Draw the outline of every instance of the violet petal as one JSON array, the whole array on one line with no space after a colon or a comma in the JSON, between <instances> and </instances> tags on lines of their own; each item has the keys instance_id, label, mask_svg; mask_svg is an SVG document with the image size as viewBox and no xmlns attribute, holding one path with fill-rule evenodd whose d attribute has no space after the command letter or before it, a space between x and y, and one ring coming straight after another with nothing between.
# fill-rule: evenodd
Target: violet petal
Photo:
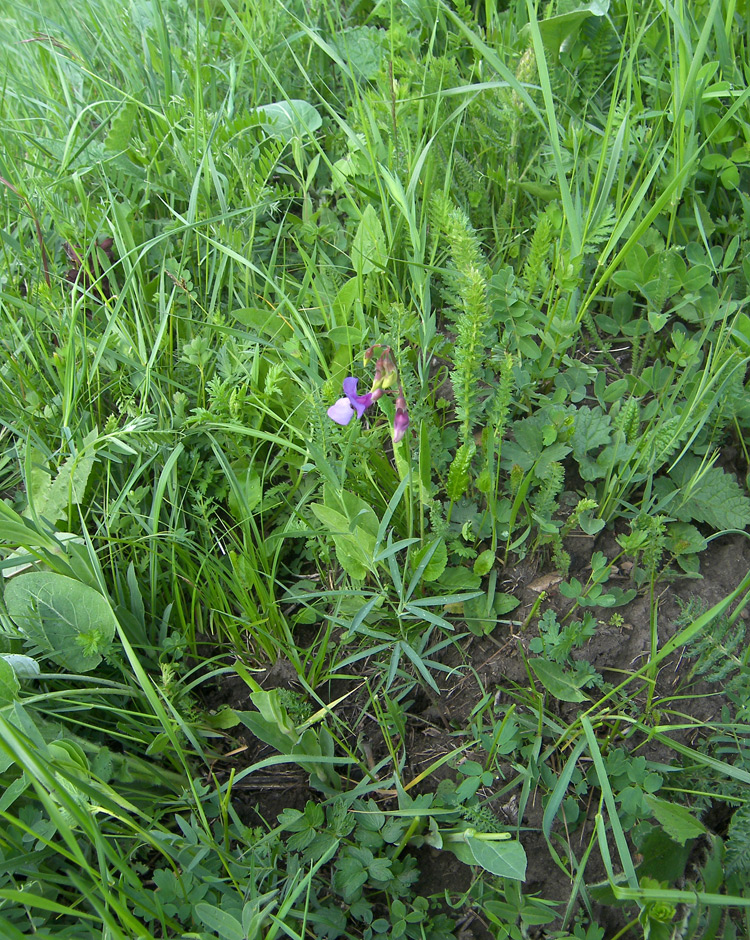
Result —
<instances>
[{"instance_id":1,"label":"violet petal","mask_svg":"<svg viewBox=\"0 0 750 940\"><path fill-rule=\"evenodd\" d=\"M348 397L342 397L335 404L328 408L327 413L330 418L339 425L347 425L351 420L355 413L355 411Z\"/></svg>"},{"instance_id":2,"label":"violet petal","mask_svg":"<svg viewBox=\"0 0 750 940\"><path fill-rule=\"evenodd\" d=\"M393 430L393 439L394 443L400 442L404 437L410 422L409 416L407 411L401 409L397 409L394 417Z\"/></svg>"},{"instance_id":3,"label":"violet petal","mask_svg":"<svg viewBox=\"0 0 750 940\"><path fill-rule=\"evenodd\" d=\"M357 394L358 378L350 376L343 380L343 389L351 405L356 411L358 419L360 418L366 409L372 402L372 391L361 396Z\"/></svg>"}]
</instances>

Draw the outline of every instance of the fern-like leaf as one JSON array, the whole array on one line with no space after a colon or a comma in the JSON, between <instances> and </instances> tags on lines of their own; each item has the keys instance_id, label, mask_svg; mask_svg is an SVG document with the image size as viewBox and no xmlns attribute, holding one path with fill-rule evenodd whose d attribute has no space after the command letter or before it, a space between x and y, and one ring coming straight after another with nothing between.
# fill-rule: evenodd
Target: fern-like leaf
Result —
<instances>
[{"instance_id":1,"label":"fern-like leaf","mask_svg":"<svg viewBox=\"0 0 750 940\"><path fill-rule=\"evenodd\" d=\"M735 811L730 823L726 850L725 867L726 875L737 873L746 875L750 874L750 804L746 803Z\"/></svg>"}]
</instances>

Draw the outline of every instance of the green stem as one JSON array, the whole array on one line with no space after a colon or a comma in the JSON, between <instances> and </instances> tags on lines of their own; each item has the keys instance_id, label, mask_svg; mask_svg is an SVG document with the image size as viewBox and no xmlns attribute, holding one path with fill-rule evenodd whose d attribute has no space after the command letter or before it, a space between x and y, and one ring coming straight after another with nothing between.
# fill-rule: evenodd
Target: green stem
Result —
<instances>
[{"instance_id":1,"label":"green stem","mask_svg":"<svg viewBox=\"0 0 750 940\"><path fill-rule=\"evenodd\" d=\"M399 843L392 857L394 859L398 858L398 857L414 834L422 821L422 817L418 816L413 819L413 820L406 832Z\"/></svg>"},{"instance_id":2,"label":"green stem","mask_svg":"<svg viewBox=\"0 0 750 940\"><path fill-rule=\"evenodd\" d=\"M648 671L649 685L647 695L646 712L650 714L655 689L657 668L655 661L658 650L658 598L655 597L655 573L652 573L650 588L650 651L649 662L655 664Z\"/></svg>"},{"instance_id":3,"label":"green stem","mask_svg":"<svg viewBox=\"0 0 750 940\"><path fill-rule=\"evenodd\" d=\"M617 934L613 935L612 940L618 940L631 930L639 924L638 918L636 918L630 922L623 927Z\"/></svg>"}]
</instances>

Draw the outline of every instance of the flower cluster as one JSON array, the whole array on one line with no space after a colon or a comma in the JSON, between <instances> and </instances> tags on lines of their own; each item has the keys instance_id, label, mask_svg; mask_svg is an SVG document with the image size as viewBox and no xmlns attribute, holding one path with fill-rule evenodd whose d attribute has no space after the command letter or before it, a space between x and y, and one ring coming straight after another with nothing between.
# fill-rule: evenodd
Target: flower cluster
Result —
<instances>
[{"instance_id":1,"label":"flower cluster","mask_svg":"<svg viewBox=\"0 0 750 940\"><path fill-rule=\"evenodd\" d=\"M388 390L397 389L396 407L393 428L393 442L397 443L402 440L409 425L409 417L406 403L389 347L382 347L376 345L367 349L364 358L366 364L373 358L376 349L382 350L376 362L374 379L370 391L363 395L357 395L358 378L349 376L343 380L344 396L328 409L328 416L335 422L341 425L347 425L355 415L360 419L367 408Z\"/></svg>"}]
</instances>

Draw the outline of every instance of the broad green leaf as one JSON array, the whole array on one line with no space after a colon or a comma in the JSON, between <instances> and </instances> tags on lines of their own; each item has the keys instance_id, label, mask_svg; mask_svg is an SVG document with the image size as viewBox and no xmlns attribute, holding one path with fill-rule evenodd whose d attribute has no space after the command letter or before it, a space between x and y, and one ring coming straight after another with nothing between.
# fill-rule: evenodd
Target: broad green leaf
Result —
<instances>
[{"instance_id":1,"label":"broad green leaf","mask_svg":"<svg viewBox=\"0 0 750 940\"><path fill-rule=\"evenodd\" d=\"M505 593L497 593L494 598L492 607L495 613L499 616L512 611L520 605L520 600L515 596Z\"/></svg>"},{"instance_id":2,"label":"broad green leaf","mask_svg":"<svg viewBox=\"0 0 750 940\"><path fill-rule=\"evenodd\" d=\"M374 270L383 268L387 261L386 243L382 226L376 210L372 205L368 204L363 213L352 244L351 257L353 267L363 274L368 274Z\"/></svg>"},{"instance_id":3,"label":"broad green leaf","mask_svg":"<svg viewBox=\"0 0 750 940\"><path fill-rule=\"evenodd\" d=\"M580 690L571 677L567 675L561 665L542 659L530 659L529 663L537 677L546 690L559 700L573 703L585 701L586 697Z\"/></svg>"},{"instance_id":4,"label":"broad green leaf","mask_svg":"<svg viewBox=\"0 0 750 940\"><path fill-rule=\"evenodd\" d=\"M355 541L353 537L353 533L349 531L349 520L344 514L333 509L323 504L317 503L313 503L311 506L312 511L323 524L332 536Z\"/></svg>"},{"instance_id":5,"label":"broad green leaf","mask_svg":"<svg viewBox=\"0 0 750 940\"><path fill-rule=\"evenodd\" d=\"M557 405L545 408L539 413L515 422L513 429L514 440L509 440L503 444L503 460L513 464L518 464L525 472L537 465L537 477L542 477L545 467L552 461L561 461L572 451L569 443L558 440L550 446L544 445L544 434L547 427L562 427L567 417L571 416L565 409ZM575 434L575 414L571 412L573 430Z\"/></svg>"},{"instance_id":6,"label":"broad green leaf","mask_svg":"<svg viewBox=\"0 0 750 940\"><path fill-rule=\"evenodd\" d=\"M731 332L732 337L738 345L742 348L745 353L750 352L750 317L744 313L739 313L736 317Z\"/></svg>"},{"instance_id":7,"label":"broad green leaf","mask_svg":"<svg viewBox=\"0 0 750 940\"><path fill-rule=\"evenodd\" d=\"M322 125L322 118L314 106L303 100L297 99L291 99L287 101L275 102L252 109L260 118L260 124L271 136L279 138L288 142L295 136L313 135Z\"/></svg>"},{"instance_id":8,"label":"broad green leaf","mask_svg":"<svg viewBox=\"0 0 750 940\"><path fill-rule=\"evenodd\" d=\"M9 703L5 703L6 707L0 709L0 740L6 745L0 749L0 773L15 763L18 757L18 745L21 734L28 743L30 748L40 760L47 760L49 755L47 744L33 716L23 708L23 704L16 700ZM5 810L10 804L8 797L12 787L8 787L0 796L0 810ZM19 764L23 769L23 757Z\"/></svg>"},{"instance_id":9,"label":"broad green leaf","mask_svg":"<svg viewBox=\"0 0 750 940\"><path fill-rule=\"evenodd\" d=\"M344 345L352 347L361 345L363 341L363 331L360 327L354 326L338 326L332 328L328 333L328 338L337 345Z\"/></svg>"},{"instance_id":10,"label":"broad green leaf","mask_svg":"<svg viewBox=\"0 0 750 940\"><path fill-rule=\"evenodd\" d=\"M444 540L440 538L434 551L422 574L421 580L426 582L435 581L443 574L447 564L447 551ZM416 571L427 553L434 543L434 541L427 543L414 553L411 559L411 568Z\"/></svg>"},{"instance_id":11,"label":"broad green leaf","mask_svg":"<svg viewBox=\"0 0 750 940\"><path fill-rule=\"evenodd\" d=\"M527 860L523 847L518 841L498 841L484 840L477 837L467 836L467 843L476 864L492 874L520 881L525 880Z\"/></svg>"},{"instance_id":12,"label":"broad green leaf","mask_svg":"<svg viewBox=\"0 0 750 940\"><path fill-rule=\"evenodd\" d=\"M11 565L2 568L2 575L6 578L11 578L25 571L35 570L40 562L37 558L32 557L27 551L21 549L10 553L5 558L6 563L15 558L26 559L17 565ZM56 555L61 555L65 553L65 543L72 543L85 544L84 538L73 533L56 531L47 550Z\"/></svg>"},{"instance_id":13,"label":"broad green leaf","mask_svg":"<svg viewBox=\"0 0 750 940\"><path fill-rule=\"evenodd\" d=\"M479 597L463 602L463 609L464 620L468 629L476 636L482 636L490 634L497 624L497 616L490 606L487 595L483 594Z\"/></svg>"},{"instance_id":14,"label":"broad green leaf","mask_svg":"<svg viewBox=\"0 0 750 940\"><path fill-rule=\"evenodd\" d=\"M584 22L591 16L600 17L607 15L609 7L609 0L589 0L591 1L560 14L548 17L538 23L539 30L546 50L548 51L553 62L557 62L562 45L572 34L578 34ZM530 33L528 24L521 32L522 35Z\"/></svg>"},{"instance_id":15,"label":"broad green leaf","mask_svg":"<svg viewBox=\"0 0 750 940\"><path fill-rule=\"evenodd\" d=\"M466 567L462 566L447 567L439 579L439 584L449 592L470 591L478 589L481 584L481 578Z\"/></svg>"},{"instance_id":16,"label":"broad green leaf","mask_svg":"<svg viewBox=\"0 0 750 940\"><path fill-rule=\"evenodd\" d=\"M677 556L696 553L704 551L707 546L707 541L697 528L689 523L675 522L669 524L667 530L667 545L670 551Z\"/></svg>"},{"instance_id":17,"label":"broad green leaf","mask_svg":"<svg viewBox=\"0 0 750 940\"><path fill-rule=\"evenodd\" d=\"M495 553L491 549L487 549L480 554L475 561L473 567L474 573L480 576L480 577L486 575L492 568L495 563L496 557Z\"/></svg>"},{"instance_id":18,"label":"broad green leaf","mask_svg":"<svg viewBox=\"0 0 750 940\"><path fill-rule=\"evenodd\" d=\"M342 59L349 64L354 74L363 79L368 80L374 79L381 68L387 53L387 35L384 31L373 26L358 26L341 32L335 39L334 44Z\"/></svg>"},{"instance_id":19,"label":"broad green leaf","mask_svg":"<svg viewBox=\"0 0 750 940\"><path fill-rule=\"evenodd\" d=\"M57 573L41 571L16 576L5 588L5 602L9 615L35 651L48 656L57 664L73 672L87 672L95 668L101 660L101 652L107 649L115 635L116 621L108 601L92 587Z\"/></svg>"},{"instance_id":20,"label":"broad green leaf","mask_svg":"<svg viewBox=\"0 0 750 940\"><path fill-rule=\"evenodd\" d=\"M684 846L687 840L699 837L707 831L705 826L691 814L686 807L646 794L643 798L667 834L677 843Z\"/></svg>"},{"instance_id":21,"label":"broad green leaf","mask_svg":"<svg viewBox=\"0 0 750 940\"><path fill-rule=\"evenodd\" d=\"M38 663L31 657L19 654L3 653L0 658L11 666L16 676L23 679L37 677L41 671Z\"/></svg>"},{"instance_id":22,"label":"broad green leaf","mask_svg":"<svg viewBox=\"0 0 750 940\"><path fill-rule=\"evenodd\" d=\"M351 319L349 315L351 309L359 298L360 290L360 281L355 275L343 283L336 296L333 303L333 311L336 323L343 325L347 325Z\"/></svg>"},{"instance_id":23,"label":"broad green leaf","mask_svg":"<svg viewBox=\"0 0 750 940\"><path fill-rule=\"evenodd\" d=\"M195 912L204 926L218 934L220 940L247 940L245 932L240 922L229 913L211 904L201 902L195 905Z\"/></svg>"},{"instance_id":24,"label":"broad green leaf","mask_svg":"<svg viewBox=\"0 0 750 940\"><path fill-rule=\"evenodd\" d=\"M313 503L310 508L327 529L333 540L339 562L347 573L357 580L362 580L368 572L374 569L373 555L376 537L355 524L350 532L351 523L347 516L323 504Z\"/></svg>"},{"instance_id":25,"label":"broad green leaf","mask_svg":"<svg viewBox=\"0 0 750 940\"><path fill-rule=\"evenodd\" d=\"M346 903L350 903L357 897L362 886L367 882L368 876L367 870L360 859L349 856L343 856L336 861L333 882L336 889L341 895Z\"/></svg>"},{"instance_id":26,"label":"broad green leaf","mask_svg":"<svg viewBox=\"0 0 750 940\"><path fill-rule=\"evenodd\" d=\"M369 505L358 496L345 490L337 490L327 485L324 490L324 504L340 513L344 514L349 521L348 530L353 533L355 527L360 529L366 534L377 538L379 527L378 517Z\"/></svg>"},{"instance_id":27,"label":"broad green leaf","mask_svg":"<svg viewBox=\"0 0 750 940\"><path fill-rule=\"evenodd\" d=\"M639 877L644 875L657 878L663 881L674 882L684 877L686 863L690 854L690 846L679 846L660 826L654 826L644 839L639 841L638 850L643 859L639 865L637 871Z\"/></svg>"},{"instance_id":28,"label":"broad green leaf","mask_svg":"<svg viewBox=\"0 0 750 940\"><path fill-rule=\"evenodd\" d=\"M467 865L471 865L478 864L467 842L463 841L443 843L445 848L453 854L462 862Z\"/></svg>"},{"instance_id":29,"label":"broad green leaf","mask_svg":"<svg viewBox=\"0 0 750 940\"><path fill-rule=\"evenodd\" d=\"M250 457L242 457L232 463L231 467L237 480L239 492L235 492L234 488L230 489L227 500L228 507L234 519L238 521L245 519L248 512L253 512L261 502L263 491L260 475L255 467L254 463Z\"/></svg>"},{"instance_id":30,"label":"broad green leaf","mask_svg":"<svg viewBox=\"0 0 750 940\"><path fill-rule=\"evenodd\" d=\"M738 188L740 181L740 174L737 165L730 161L727 164L720 174L721 181L724 187L731 190Z\"/></svg>"},{"instance_id":31,"label":"broad green leaf","mask_svg":"<svg viewBox=\"0 0 750 940\"><path fill-rule=\"evenodd\" d=\"M463 612L466 625L471 632L478 636L487 635L493 631L497 624L498 618L518 607L520 602L516 597L503 593L495 593L490 603L490 597L486 594L465 600L463 604Z\"/></svg>"},{"instance_id":32,"label":"broad green leaf","mask_svg":"<svg viewBox=\"0 0 750 940\"><path fill-rule=\"evenodd\" d=\"M233 317L255 333L264 334L276 338L288 338L291 334L291 329L286 319L275 310L269 310L268 308L249 307L245 308L237 308L229 312Z\"/></svg>"},{"instance_id":33,"label":"broad green leaf","mask_svg":"<svg viewBox=\"0 0 750 940\"><path fill-rule=\"evenodd\" d=\"M104 141L104 146L109 150L117 152L127 151L131 146L133 139L132 129L138 114L139 106L134 102L128 102L122 106L110 123L110 129Z\"/></svg>"},{"instance_id":34,"label":"broad green leaf","mask_svg":"<svg viewBox=\"0 0 750 940\"><path fill-rule=\"evenodd\" d=\"M574 456L579 464L582 477L587 480L592 480L603 475L596 464L594 455L598 453L600 449L610 443L612 434L610 416L604 413L598 405L593 408L586 406L581 406L574 412L574 426L571 441Z\"/></svg>"},{"instance_id":35,"label":"broad green leaf","mask_svg":"<svg viewBox=\"0 0 750 940\"><path fill-rule=\"evenodd\" d=\"M20 689L20 684L12 665L8 662L6 657L0 657L0 705L7 705L17 698L18 693Z\"/></svg>"},{"instance_id":36,"label":"broad green leaf","mask_svg":"<svg viewBox=\"0 0 750 940\"><path fill-rule=\"evenodd\" d=\"M649 324L654 333L658 333L664 326L669 318L670 314L666 312L660 312L653 310L649 310L647 315Z\"/></svg>"}]
</instances>

